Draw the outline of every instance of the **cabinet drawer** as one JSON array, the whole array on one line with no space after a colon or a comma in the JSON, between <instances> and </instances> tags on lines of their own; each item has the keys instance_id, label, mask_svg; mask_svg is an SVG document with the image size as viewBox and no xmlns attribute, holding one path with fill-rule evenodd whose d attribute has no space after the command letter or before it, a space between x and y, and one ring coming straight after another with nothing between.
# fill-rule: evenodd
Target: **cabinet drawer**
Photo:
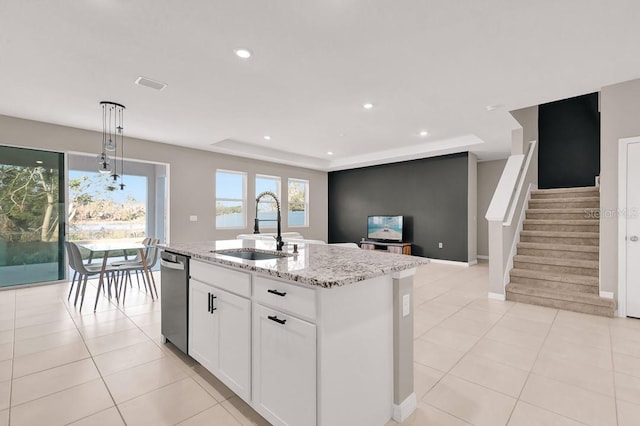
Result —
<instances>
[{"instance_id":1,"label":"cabinet drawer","mask_svg":"<svg viewBox=\"0 0 640 426\"><path fill-rule=\"evenodd\" d=\"M251 274L221 267L204 262L191 260L190 265L190 273L191 277L205 283L213 285L217 287L242 296L250 297L251 293Z\"/></svg>"},{"instance_id":2,"label":"cabinet drawer","mask_svg":"<svg viewBox=\"0 0 640 426\"><path fill-rule=\"evenodd\" d=\"M312 289L305 288L280 281L269 279L258 276L254 278L254 299L258 302L295 315L311 320L315 320L316 316L315 291Z\"/></svg>"}]
</instances>

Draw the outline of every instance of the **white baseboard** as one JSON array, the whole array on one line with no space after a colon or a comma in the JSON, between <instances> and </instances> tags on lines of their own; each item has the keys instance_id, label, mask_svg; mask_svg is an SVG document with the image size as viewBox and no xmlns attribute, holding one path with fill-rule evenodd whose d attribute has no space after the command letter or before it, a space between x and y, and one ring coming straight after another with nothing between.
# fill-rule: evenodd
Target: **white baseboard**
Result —
<instances>
[{"instance_id":1,"label":"white baseboard","mask_svg":"<svg viewBox=\"0 0 640 426\"><path fill-rule=\"evenodd\" d=\"M604 291L600 291L599 294L600 297L609 299L613 299L614 297L614 293L612 292Z\"/></svg>"},{"instance_id":2,"label":"white baseboard","mask_svg":"<svg viewBox=\"0 0 640 426\"><path fill-rule=\"evenodd\" d=\"M401 423L405 420L414 412L417 407L417 399L415 393L411 393L400 405L394 404L393 407L393 412L392 417L395 422Z\"/></svg>"},{"instance_id":3,"label":"white baseboard","mask_svg":"<svg viewBox=\"0 0 640 426\"><path fill-rule=\"evenodd\" d=\"M506 295L492 292L489 292L488 294L488 298L491 299L495 300L504 301L506 300Z\"/></svg>"},{"instance_id":4,"label":"white baseboard","mask_svg":"<svg viewBox=\"0 0 640 426\"><path fill-rule=\"evenodd\" d=\"M453 261L449 260L437 259L427 258L431 263L444 264L456 266L461 266L468 267L477 264L477 260L476 260L469 262Z\"/></svg>"},{"instance_id":5,"label":"white baseboard","mask_svg":"<svg viewBox=\"0 0 640 426\"><path fill-rule=\"evenodd\" d=\"M477 255L477 258L480 259L485 260L489 260L489 256L487 255Z\"/></svg>"}]
</instances>

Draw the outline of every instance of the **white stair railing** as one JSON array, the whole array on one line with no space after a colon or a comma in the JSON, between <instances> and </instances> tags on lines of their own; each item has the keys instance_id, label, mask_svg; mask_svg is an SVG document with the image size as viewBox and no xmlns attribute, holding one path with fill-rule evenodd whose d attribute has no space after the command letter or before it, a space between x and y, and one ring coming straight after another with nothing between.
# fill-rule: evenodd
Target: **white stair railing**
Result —
<instances>
[{"instance_id":1,"label":"white stair railing","mask_svg":"<svg viewBox=\"0 0 640 426\"><path fill-rule=\"evenodd\" d=\"M531 190L537 189L535 169L531 164L535 154L536 141L531 141L526 155L520 154L510 156L506 164L493 196L485 217L489 223L489 298L505 300L505 287L509 280L509 272L513 266L513 256L515 255Z\"/></svg>"}]
</instances>

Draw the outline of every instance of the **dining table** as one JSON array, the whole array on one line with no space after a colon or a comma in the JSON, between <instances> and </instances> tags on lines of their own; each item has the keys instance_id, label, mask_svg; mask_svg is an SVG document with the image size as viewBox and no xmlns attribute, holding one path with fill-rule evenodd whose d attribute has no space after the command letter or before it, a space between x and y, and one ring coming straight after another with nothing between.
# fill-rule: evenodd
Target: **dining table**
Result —
<instances>
[{"instance_id":1,"label":"dining table","mask_svg":"<svg viewBox=\"0 0 640 426\"><path fill-rule=\"evenodd\" d=\"M154 290L151 286L152 281L151 272L148 267L147 260L146 251L153 246L136 242L100 242L94 243L77 244L90 252L90 259L97 253L103 253L101 269L99 277L98 289L96 299L94 310L96 310L101 288L102 289L104 285L104 279L107 268L108 260L111 252L123 252L137 250L140 256L141 261L144 273L150 288L149 290L152 300L157 299L157 288L154 299ZM115 288L116 297L118 299L117 288ZM109 292L110 295L110 287Z\"/></svg>"}]
</instances>

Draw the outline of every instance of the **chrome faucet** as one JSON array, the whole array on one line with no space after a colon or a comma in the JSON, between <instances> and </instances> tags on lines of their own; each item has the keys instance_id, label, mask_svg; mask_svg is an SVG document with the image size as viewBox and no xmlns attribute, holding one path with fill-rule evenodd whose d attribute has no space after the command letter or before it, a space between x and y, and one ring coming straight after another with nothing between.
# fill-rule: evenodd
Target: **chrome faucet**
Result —
<instances>
[{"instance_id":1,"label":"chrome faucet","mask_svg":"<svg viewBox=\"0 0 640 426\"><path fill-rule=\"evenodd\" d=\"M274 199L276 204L277 210L277 220L276 218L277 225L276 248L277 251L282 251L284 244L281 234L281 211L280 202L277 197L273 192L269 191L265 191L256 196L256 210L254 222L254 234L260 234L259 225L259 221L275 221L272 219L258 219L258 208L261 198L265 196L269 196Z\"/></svg>"}]
</instances>

